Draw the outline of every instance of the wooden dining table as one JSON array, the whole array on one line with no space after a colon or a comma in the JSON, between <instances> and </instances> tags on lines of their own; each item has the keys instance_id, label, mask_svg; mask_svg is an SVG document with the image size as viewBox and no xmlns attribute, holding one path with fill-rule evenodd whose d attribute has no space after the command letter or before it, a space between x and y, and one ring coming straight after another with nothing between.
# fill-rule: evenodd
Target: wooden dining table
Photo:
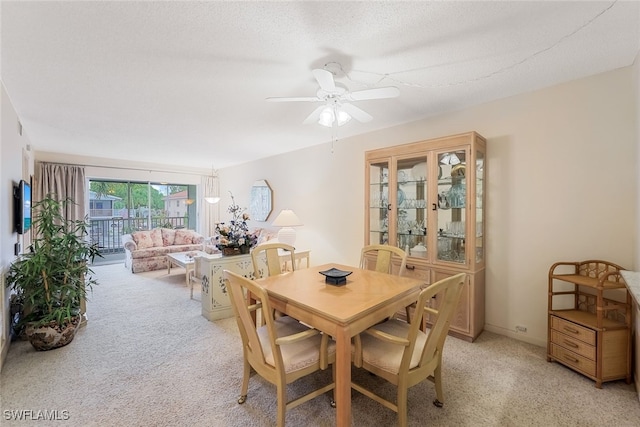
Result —
<instances>
[{"instance_id":1,"label":"wooden dining table","mask_svg":"<svg viewBox=\"0 0 640 427\"><path fill-rule=\"evenodd\" d=\"M425 281L412 278L398 276L337 264L327 264L299 270L256 280L267 290L273 308L329 335L336 341L336 382L335 393L337 426L351 426L351 338L366 329L387 318L417 299L418 294ZM319 273L333 268L352 272L347 278L346 284L332 285L325 282L325 276Z\"/></svg>"}]
</instances>

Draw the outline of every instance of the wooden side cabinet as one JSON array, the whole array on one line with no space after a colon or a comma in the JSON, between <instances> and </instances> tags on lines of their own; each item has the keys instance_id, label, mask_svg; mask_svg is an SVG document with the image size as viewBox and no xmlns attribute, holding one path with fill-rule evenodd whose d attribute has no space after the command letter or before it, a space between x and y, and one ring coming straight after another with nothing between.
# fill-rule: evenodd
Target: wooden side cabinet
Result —
<instances>
[{"instance_id":1,"label":"wooden side cabinet","mask_svg":"<svg viewBox=\"0 0 640 427\"><path fill-rule=\"evenodd\" d=\"M559 262L552 265L548 274L549 285L548 306L548 345L547 358L549 362L556 361L594 380L596 388L601 388L603 382L625 379L627 383L631 383L631 300L620 273L621 267L610 262L597 260L578 262Z\"/></svg>"}]
</instances>

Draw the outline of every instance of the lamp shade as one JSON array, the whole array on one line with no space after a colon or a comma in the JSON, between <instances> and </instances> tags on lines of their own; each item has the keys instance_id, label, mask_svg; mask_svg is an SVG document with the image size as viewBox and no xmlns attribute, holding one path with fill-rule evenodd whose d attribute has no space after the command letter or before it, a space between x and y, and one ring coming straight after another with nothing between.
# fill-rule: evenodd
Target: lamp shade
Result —
<instances>
[{"instance_id":1,"label":"lamp shade","mask_svg":"<svg viewBox=\"0 0 640 427\"><path fill-rule=\"evenodd\" d=\"M211 196L209 197L205 197L204 199L207 203L214 204L219 202L220 201L220 197Z\"/></svg>"},{"instance_id":2,"label":"lamp shade","mask_svg":"<svg viewBox=\"0 0 640 427\"><path fill-rule=\"evenodd\" d=\"M272 223L273 226L281 227L278 233L278 241L293 246L296 238L296 230L291 227L301 226L303 225L301 221L293 211L289 209L283 209Z\"/></svg>"},{"instance_id":3,"label":"lamp shade","mask_svg":"<svg viewBox=\"0 0 640 427\"><path fill-rule=\"evenodd\" d=\"M278 215L275 219L272 224L273 226L284 227L289 227L302 226L303 224L301 221L293 211L289 209L283 209Z\"/></svg>"}]
</instances>

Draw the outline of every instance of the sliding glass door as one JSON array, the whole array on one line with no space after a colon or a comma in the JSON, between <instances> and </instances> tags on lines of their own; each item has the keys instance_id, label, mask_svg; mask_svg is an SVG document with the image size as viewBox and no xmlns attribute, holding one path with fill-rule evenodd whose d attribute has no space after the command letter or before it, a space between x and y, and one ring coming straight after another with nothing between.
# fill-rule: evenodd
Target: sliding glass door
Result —
<instances>
[{"instance_id":1,"label":"sliding glass door","mask_svg":"<svg viewBox=\"0 0 640 427\"><path fill-rule=\"evenodd\" d=\"M90 180L89 201L90 239L99 246L107 261L124 259L124 252L121 242L121 236L135 231L152 229L158 227L196 229L196 198L197 191L195 185L147 182Z\"/></svg>"}]
</instances>

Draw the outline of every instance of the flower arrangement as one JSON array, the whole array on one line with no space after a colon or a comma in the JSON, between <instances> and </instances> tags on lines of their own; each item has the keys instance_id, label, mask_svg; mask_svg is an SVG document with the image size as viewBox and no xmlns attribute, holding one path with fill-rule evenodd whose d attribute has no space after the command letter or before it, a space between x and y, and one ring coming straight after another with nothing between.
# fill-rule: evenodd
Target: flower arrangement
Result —
<instances>
[{"instance_id":1,"label":"flower arrangement","mask_svg":"<svg viewBox=\"0 0 640 427\"><path fill-rule=\"evenodd\" d=\"M232 203L228 208L228 212L233 216L229 224L221 223L216 224L216 246L225 254L238 253L249 253L250 248L254 246L257 242L257 236L249 231L248 223L249 215L236 203L232 193L230 191Z\"/></svg>"}]
</instances>

